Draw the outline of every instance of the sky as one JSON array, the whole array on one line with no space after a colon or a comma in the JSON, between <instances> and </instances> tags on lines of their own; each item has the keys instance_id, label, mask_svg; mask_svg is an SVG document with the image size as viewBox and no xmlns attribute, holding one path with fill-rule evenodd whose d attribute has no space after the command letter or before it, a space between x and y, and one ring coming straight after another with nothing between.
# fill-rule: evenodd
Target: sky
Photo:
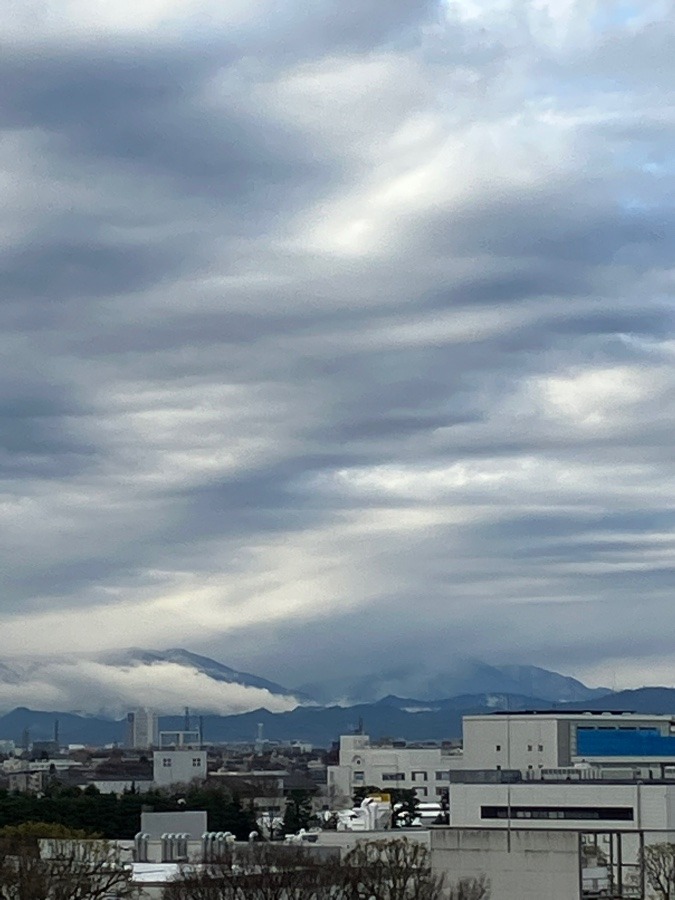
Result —
<instances>
[{"instance_id":1,"label":"sky","mask_svg":"<svg viewBox=\"0 0 675 900\"><path fill-rule=\"evenodd\" d=\"M50 0L20 4L0 0L0 644L0 657L182 646L288 685L415 667L442 674L465 656L493 663L532 663L613 687L675 683L672 643L675 528L673 269L675 242L675 9L672 0L217 0Z\"/></svg>"}]
</instances>

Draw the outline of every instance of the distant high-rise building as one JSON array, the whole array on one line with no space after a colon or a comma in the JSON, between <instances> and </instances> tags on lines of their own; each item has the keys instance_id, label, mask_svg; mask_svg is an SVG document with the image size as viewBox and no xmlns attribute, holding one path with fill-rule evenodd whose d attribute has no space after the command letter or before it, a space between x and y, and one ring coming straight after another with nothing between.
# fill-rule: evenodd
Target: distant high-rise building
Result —
<instances>
[{"instance_id":1,"label":"distant high-rise building","mask_svg":"<svg viewBox=\"0 0 675 900\"><path fill-rule=\"evenodd\" d=\"M133 711L128 713L127 718L128 727L127 744L129 747L137 749L148 749L158 744L158 737L159 733L158 724L158 718L156 712L148 708L138 708Z\"/></svg>"}]
</instances>

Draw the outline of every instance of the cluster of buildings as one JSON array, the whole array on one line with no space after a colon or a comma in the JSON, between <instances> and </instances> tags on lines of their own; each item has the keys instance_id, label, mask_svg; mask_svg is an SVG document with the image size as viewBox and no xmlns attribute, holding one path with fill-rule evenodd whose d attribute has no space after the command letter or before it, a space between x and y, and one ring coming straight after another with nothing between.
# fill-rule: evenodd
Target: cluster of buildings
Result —
<instances>
[{"instance_id":1,"label":"cluster of buildings","mask_svg":"<svg viewBox=\"0 0 675 900\"><path fill-rule=\"evenodd\" d=\"M328 791L335 799L350 796L360 787L397 787L414 791L421 801L446 796L446 823L429 829L429 844L437 864L468 877L481 871L492 880L494 898L586 897L639 898L650 896L641 863L646 845L675 842L675 716L639 715L624 711L563 712L555 710L466 716L463 721L463 748L438 746L376 745L364 734L341 737L338 765L328 767Z\"/></svg>"},{"instance_id":2,"label":"cluster of buildings","mask_svg":"<svg viewBox=\"0 0 675 900\"><path fill-rule=\"evenodd\" d=\"M38 794L44 792L50 783L57 782L63 786L85 788L91 785L101 792L119 794L131 790L141 793L155 788L166 789L199 781L226 786L239 795L249 799L265 815L283 815L285 793L300 787L317 794L326 779L325 753L299 741L286 747L269 746L260 733L249 744L223 745L205 744L200 721L194 728L187 710L183 729L162 732L156 711L140 707L127 715L127 735L124 747L93 748L80 745L62 745L58 738L58 724L54 723L54 739L29 742L25 734L20 748L11 740L0 741L0 789Z\"/></svg>"},{"instance_id":3,"label":"cluster of buildings","mask_svg":"<svg viewBox=\"0 0 675 900\"><path fill-rule=\"evenodd\" d=\"M675 843L675 716L637 714L621 711L574 711L501 712L464 717L462 743L376 743L363 733L343 735L334 751L324 754L304 745L263 750L261 737L238 751L204 746L200 727L161 733L154 712L142 709L129 714L128 750L120 757L100 760L94 768L73 754L42 758L8 757L1 766L13 789L36 790L47 777L70 778L81 786L92 782L101 790L145 789L201 780L224 784L255 805L260 821L281 822L285 795L299 787L313 794L316 816L333 827L316 828L298 838L317 848L343 853L362 840L400 837L382 806L400 790L414 792L423 812L404 835L427 846L433 867L453 880L486 876L492 885L492 900L539 900L545 898L646 900L651 895L642 862L646 846ZM132 854L139 865L156 866L205 853L206 842L226 839L208 834L206 820L191 813L192 820L144 822ZM354 797L366 795L365 805L355 804Z\"/></svg>"}]
</instances>

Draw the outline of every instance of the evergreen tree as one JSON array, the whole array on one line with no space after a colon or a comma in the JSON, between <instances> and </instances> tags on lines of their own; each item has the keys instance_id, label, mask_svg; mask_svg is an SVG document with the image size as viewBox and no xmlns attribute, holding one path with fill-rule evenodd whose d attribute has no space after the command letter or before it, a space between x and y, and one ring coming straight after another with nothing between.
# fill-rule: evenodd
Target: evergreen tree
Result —
<instances>
[{"instance_id":1,"label":"evergreen tree","mask_svg":"<svg viewBox=\"0 0 675 900\"><path fill-rule=\"evenodd\" d=\"M283 829L286 834L295 834L301 829L307 829L313 814L312 805L312 791L298 789L290 791L287 797L283 821Z\"/></svg>"}]
</instances>

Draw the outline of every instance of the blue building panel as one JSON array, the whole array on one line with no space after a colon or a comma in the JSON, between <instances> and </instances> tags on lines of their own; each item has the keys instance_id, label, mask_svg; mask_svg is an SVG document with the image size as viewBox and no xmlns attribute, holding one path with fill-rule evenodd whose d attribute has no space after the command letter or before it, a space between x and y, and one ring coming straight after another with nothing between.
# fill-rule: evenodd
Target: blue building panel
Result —
<instances>
[{"instance_id":1,"label":"blue building panel","mask_svg":"<svg viewBox=\"0 0 675 900\"><path fill-rule=\"evenodd\" d=\"M657 729L633 731L613 729L614 730L577 729L577 755L583 757L628 757L661 758L675 757L675 736L663 736Z\"/></svg>"}]
</instances>

